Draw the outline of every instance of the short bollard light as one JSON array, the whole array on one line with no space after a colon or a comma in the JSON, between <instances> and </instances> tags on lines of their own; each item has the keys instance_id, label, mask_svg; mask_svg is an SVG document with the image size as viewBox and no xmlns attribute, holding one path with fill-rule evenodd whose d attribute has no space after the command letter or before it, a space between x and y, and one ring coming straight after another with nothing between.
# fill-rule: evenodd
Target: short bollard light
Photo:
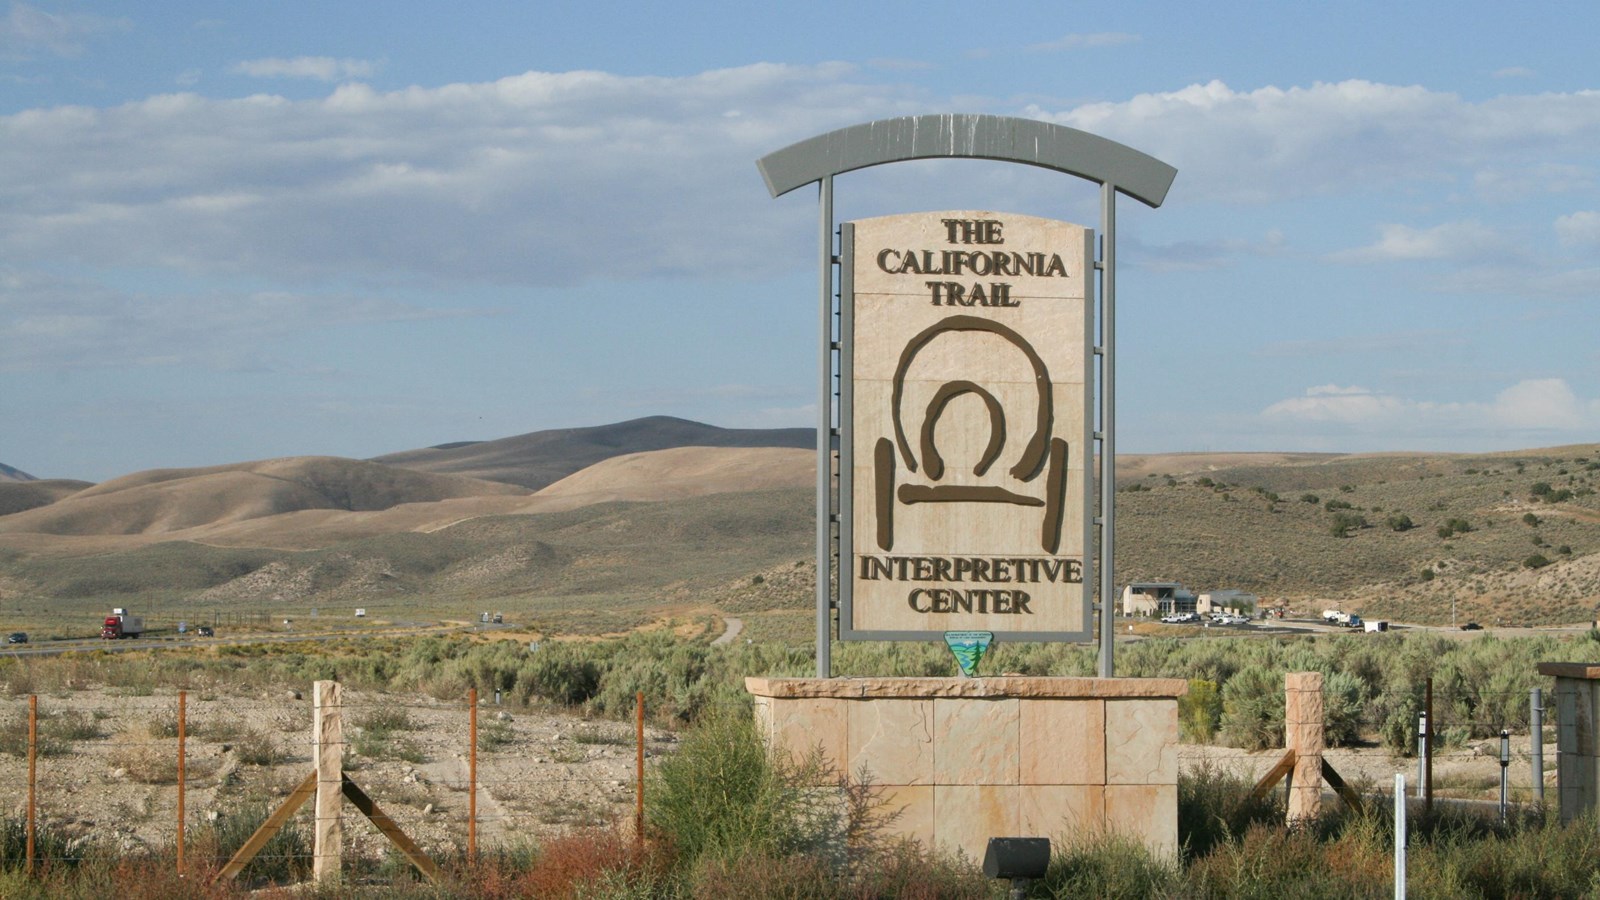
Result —
<instances>
[{"instance_id":1,"label":"short bollard light","mask_svg":"<svg viewBox=\"0 0 1600 900\"><path fill-rule=\"evenodd\" d=\"M1016 837L1002 838L996 837L989 839L983 864L983 871L986 877L1011 880L1010 896L1015 900L1025 897L1028 881L1044 877L1048 868L1050 857L1050 842L1048 838L1032 837Z\"/></svg>"},{"instance_id":2,"label":"short bollard light","mask_svg":"<svg viewBox=\"0 0 1600 900\"><path fill-rule=\"evenodd\" d=\"M1500 789L1500 819L1503 825L1507 818L1508 796L1508 768L1511 760L1509 731L1503 729L1500 735L1500 752L1499 763L1501 768Z\"/></svg>"}]
</instances>

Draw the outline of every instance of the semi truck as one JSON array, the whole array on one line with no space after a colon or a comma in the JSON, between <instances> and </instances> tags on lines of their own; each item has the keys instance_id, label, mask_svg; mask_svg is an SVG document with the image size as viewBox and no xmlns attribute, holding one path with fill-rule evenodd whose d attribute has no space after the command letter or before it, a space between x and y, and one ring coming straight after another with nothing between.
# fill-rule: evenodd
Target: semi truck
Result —
<instances>
[{"instance_id":1,"label":"semi truck","mask_svg":"<svg viewBox=\"0 0 1600 900\"><path fill-rule=\"evenodd\" d=\"M101 639L140 638L145 628L141 617L130 615L125 608L114 608L111 615L105 618L101 633Z\"/></svg>"}]
</instances>

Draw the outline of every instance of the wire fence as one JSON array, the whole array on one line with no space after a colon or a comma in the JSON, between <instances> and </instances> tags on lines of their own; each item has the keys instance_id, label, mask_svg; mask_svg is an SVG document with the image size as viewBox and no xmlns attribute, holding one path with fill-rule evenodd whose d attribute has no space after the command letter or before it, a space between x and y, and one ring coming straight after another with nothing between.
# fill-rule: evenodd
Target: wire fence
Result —
<instances>
[{"instance_id":1,"label":"wire fence","mask_svg":"<svg viewBox=\"0 0 1600 900\"><path fill-rule=\"evenodd\" d=\"M29 858L42 865L77 861L92 848L114 853L177 854L193 865L220 867L316 767L312 700L289 690L259 695L166 691L124 696L69 691L54 695L0 699L0 784L14 820L32 819L45 835ZM427 855L454 859L470 848L513 848L577 827L630 821L637 806L641 759L666 753L676 739L670 732L645 727L641 749L636 724L498 705L492 695L478 702L475 717L468 699L436 700L425 697L344 691L342 769ZM260 867L304 863L311 851L312 805L305 805L278 838L255 858ZM342 816L345 852L356 858L382 859L389 850L387 839L348 804Z\"/></svg>"}]
</instances>

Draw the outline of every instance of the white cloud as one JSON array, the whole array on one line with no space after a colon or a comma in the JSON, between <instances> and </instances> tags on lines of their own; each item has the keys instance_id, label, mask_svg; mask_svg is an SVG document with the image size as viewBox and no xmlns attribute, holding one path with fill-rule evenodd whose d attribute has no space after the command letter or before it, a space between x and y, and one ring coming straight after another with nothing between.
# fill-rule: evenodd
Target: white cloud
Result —
<instances>
[{"instance_id":1,"label":"white cloud","mask_svg":"<svg viewBox=\"0 0 1600 900\"><path fill-rule=\"evenodd\" d=\"M1477 437L1486 441L1590 440L1600 427L1600 399L1586 401L1578 397L1563 378L1525 379L1482 401L1439 402L1406 398L1357 386L1326 385L1310 388L1303 395L1274 402L1260 413L1263 420L1305 427L1309 432L1358 436L1383 435L1386 439L1430 438L1442 435Z\"/></svg>"},{"instance_id":2,"label":"white cloud","mask_svg":"<svg viewBox=\"0 0 1600 900\"><path fill-rule=\"evenodd\" d=\"M266 58L239 62L233 68L233 72L259 78L300 78L328 82L343 81L370 77L378 70L378 64L372 61L356 59L337 59L329 57L298 57L289 59L277 58Z\"/></svg>"},{"instance_id":3,"label":"white cloud","mask_svg":"<svg viewBox=\"0 0 1600 900\"><path fill-rule=\"evenodd\" d=\"M1365 247L1333 253L1330 257L1336 261L1365 262L1430 260L1477 260L1493 253L1504 253L1508 240L1480 222L1470 220L1446 223L1429 228L1419 228L1398 224L1379 225L1380 237L1376 243Z\"/></svg>"},{"instance_id":4,"label":"white cloud","mask_svg":"<svg viewBox=\"0 0 1600 900\"><path fill-rule=\"evenodd\" d=\"M1575 246L1600 246L1600 212L1592 211L1581 211L1559 217L1553 224L1559 241L1564 245Z\"/></svg>"},{"instance_id":5,"label":"white cloud","mask_svg":"<svg viewBox=\"0 0 1600 900\"><path fill-rule=\"evenodd\" d=\"M13 2L8 12L0 21L0 60L28 60L41 53L70 58L79 56L84 52L86 40L99 34L130 29L131 25L127 19L84 14L51 13L26 3Z\"/></svg>"},{"instance_id":6,"label":"white cloud","mask_svg":"<svg viewBox=\"0 0 1600 900\"><path fill-rule=\"evenodd\" d=\"M1477 102L1418 86L1398 86L1351 80L1300 87L1236 91L1218 80L1169 92L1142 94L1125 101L1096 103L1061 111L1031 107L1022 114L1098 133L1138 148L1177 167L1184 197L1249 202L1285 199L1306 194L1387 189L1398 182L1449 185L1479 169L1529 168L1536 165L1575 164L1590 173L1595 167L1593 148L1600 143L1600 91L1501 96Z\"/></svg>"},{"instance_id":7,"label":"white cloud","mask_svg":"<svg viewBox=\"0 0 1600 900\"><path fill-rule=\"evenodd\" d=\"M797 139L846 124L910 111L874 88L848 82L849 67L760 65L681 78L616 76L598 72L529 73L492 82L380 92L361 84L343 84L322 100L292 101L268 94L224 101L176 93L108 109L78 107L32 110L0 118L0 259L91 261L98 266L156 266L190 272L266 274L274 278L353 277L563 285L594 278L713 272L763 274L804 261L781 222L800 221L763 191L754 160Z\"/></svg>"}]
</instances>

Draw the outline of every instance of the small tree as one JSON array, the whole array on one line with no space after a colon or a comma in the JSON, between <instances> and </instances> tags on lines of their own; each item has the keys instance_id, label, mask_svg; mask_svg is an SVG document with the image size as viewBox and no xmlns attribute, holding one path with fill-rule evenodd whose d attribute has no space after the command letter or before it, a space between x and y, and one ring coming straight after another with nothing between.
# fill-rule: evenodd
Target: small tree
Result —
<instances>
[{"instance_id":1,"label":"small tree","mask_svg":"<svg viewBox=\"0 0 1600 900\"><path fill-rule=\"evenodd\" d=\"M1387 517L1385 521L1387 526L1392 530L1398 532L1409 530L1415 526L1413 522L1406 514L1395 514Z\"/></svg>"},{"instance_id":2,"label":"small tree","mask_svg":"<svg viewBox=\"0 0 1600 900\"><path fill-rule=\"evenodd\" d=\"M1329 529L1333 536L1341 538L1348 537L1353 530L1367 527L1368 524L1364 517L1354 513L1340 512L1335 514L1330 522Z\"/></svg>"}]
</instances>

